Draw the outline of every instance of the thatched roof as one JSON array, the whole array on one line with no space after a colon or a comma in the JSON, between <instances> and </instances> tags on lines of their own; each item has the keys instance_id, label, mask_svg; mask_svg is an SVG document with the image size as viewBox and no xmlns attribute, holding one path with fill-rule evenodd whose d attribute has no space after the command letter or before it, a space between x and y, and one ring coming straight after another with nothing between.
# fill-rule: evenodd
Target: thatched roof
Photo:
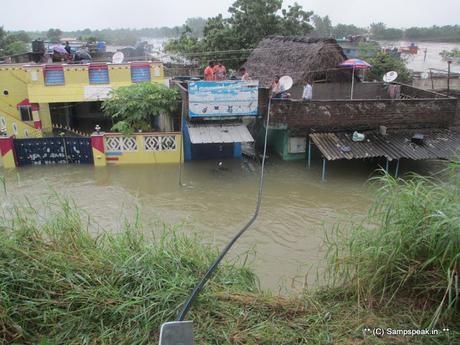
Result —
<instances>
[{"instance_id":1,"label":"thatched roof","mask_svg":"<svg viewBox=\"0 0 460 345\"><path fill-rule=\"evenodd\" d=\"M341 47L337 43L335 39L323 39L303 37L292 37L272 36L261 41L257 48L255 48L244 65L248 71L252 79L259 79L261 87L269 87L275 76L290 75L294 81L294 85L303 84L309 79L315 80L326 79L335 79L336 71L330 71L326 72L327 69L334 69L337 64L347 59Z\"/></svg>"}]
</instances>

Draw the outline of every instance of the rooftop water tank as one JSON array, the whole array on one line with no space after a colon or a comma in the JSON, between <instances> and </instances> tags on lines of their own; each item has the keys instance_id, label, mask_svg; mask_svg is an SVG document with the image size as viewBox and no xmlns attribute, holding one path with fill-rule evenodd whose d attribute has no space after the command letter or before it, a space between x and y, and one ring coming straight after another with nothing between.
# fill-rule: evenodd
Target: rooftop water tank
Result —
<instances>
[{"instance_id":1,"label":"rooftop water tank","mask_svg":"<svg viewBox=\"0 0 460 345\"><path fill-rule=\"evenodd\" d=\"M44 54L45 52L45 44L43 40L39 40L37 39L33 41L32 42L32 51L33 53L37 53Z\"/></svg>"}]
</instances>

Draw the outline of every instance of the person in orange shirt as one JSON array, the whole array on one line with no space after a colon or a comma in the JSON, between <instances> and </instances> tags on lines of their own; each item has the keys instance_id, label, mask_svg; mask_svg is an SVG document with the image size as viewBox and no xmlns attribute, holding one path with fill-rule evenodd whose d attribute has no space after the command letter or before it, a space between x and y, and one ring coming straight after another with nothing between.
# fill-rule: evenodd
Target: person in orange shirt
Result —
<instances>
[{"instance_id":1,"label":"person in orange shirt","mask_svg":"<svg viewBox=\"0 0 460 345\"><path fill-rule=\"evenodd\" d=\"M215 65L213 69L214 73L215 80L225 80L226 78L226 70L225 66L221 63L219 63Z\"/></svg>"},{"instance_id":2,"label":"person in orange shirt","mask_svg":"<svg viewBox=\"0 0 460 345\"><path fill-rule=\"evenodd\" d=\"M213 61L210 61L207 67L205 68L204 73L204 80L208 81L212 81L215 80L214 71L214 65L215 65Z\"/></svg>"}]
</instances>

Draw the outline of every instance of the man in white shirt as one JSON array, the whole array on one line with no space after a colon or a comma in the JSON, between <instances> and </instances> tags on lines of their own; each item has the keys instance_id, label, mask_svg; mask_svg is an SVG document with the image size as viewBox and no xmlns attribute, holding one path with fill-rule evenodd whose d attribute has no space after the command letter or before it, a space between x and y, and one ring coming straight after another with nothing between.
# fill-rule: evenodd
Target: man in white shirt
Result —
<instances>
[{"instance_id":1,"label":"man in white shirt","mask_svg":"<svg viewBox=\"0 0 460 345\"><path fill-rule=\"evenodd\" d=\"M311 82L312 81L308 80L306 85L305 85L303 90L302 99L305 100L310 101L312 98L312 87Z\"/></svg>"}]
</instances>

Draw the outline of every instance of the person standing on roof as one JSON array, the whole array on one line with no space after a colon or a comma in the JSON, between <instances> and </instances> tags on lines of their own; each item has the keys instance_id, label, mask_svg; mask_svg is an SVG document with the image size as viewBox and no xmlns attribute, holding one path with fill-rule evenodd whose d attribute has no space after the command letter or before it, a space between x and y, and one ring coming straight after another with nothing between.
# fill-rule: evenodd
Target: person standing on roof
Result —
<instances>
[{"instance_id":1,"label":"person standing on roof","mask_svg":"<svg viewBox=\"0 0 460 345\"><path fill-rule=\"evenodd\" d=\"M226 70L225 66L221 63L219 61L219 63L215 65L213 69L214 73L215 80L225 80L226 78Z\"/></svg>"},{"instance_id":2,"label":"person standing on roof","mask_svg":"<svg viewBox=\"0 0 460 345\"><path fill-rule=\"evenodd\" d=\"M204 80L207 81L211 81L215 80L214 71L213 69L215 65L213 61L210 61L207 67L205 68L204 73Z\"/></svg>"},{"instance_id":3,"label":"person standing on roof","mask_svg":"<svg viewBox=\"0 0 460 345\"><path fill-rule=\"evenodd\" d=\"M251 79L251 78L245 67L241 67L239 71L241 76L241 80L244 81L250 81Z\"/></svg>"},{"instance_id":4,"label":"person standing on roof","mask_svg":"<svg viewBox=\"0 0 460 345\"><path fill-rule=\"evenodd\" d=\"M307 82L305 86L304 87L302 97L303 100L310 101L312 98L312 82L309 80L307 80Z\"/></svg>"},{"instance_id":5,"label":"person standing on roof","mask_svg":"<svg viewBox=\"0 0 460 345\"><path fill-rule=\"evenodd\" d=\"M68 40L67 42L66 40L64 48L69 56L71 53L71 48Z\"/></svg>"},{"instance_id":6,"label":"person standing on roof","mask_svg":"<svg viewBox=\"0 0 460 345\"><path fill-rule=\"evenodd\" d=\"M272 97L277 97L281 91L280 86L280 81L279 83L280 77L276 75L272 83L271 87Z\"/></svg>"}]
</instances>

